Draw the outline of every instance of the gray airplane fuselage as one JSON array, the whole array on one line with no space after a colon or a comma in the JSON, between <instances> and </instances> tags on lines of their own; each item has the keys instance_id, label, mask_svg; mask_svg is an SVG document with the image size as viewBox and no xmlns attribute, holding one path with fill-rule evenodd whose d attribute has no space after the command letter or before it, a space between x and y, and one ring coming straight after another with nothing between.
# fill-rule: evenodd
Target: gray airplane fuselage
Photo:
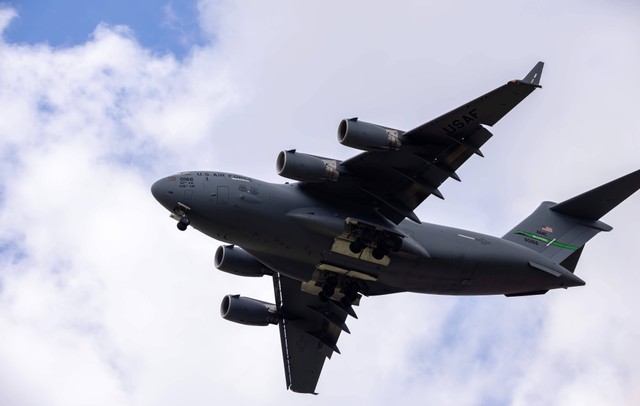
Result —
<instances>
[{"instance_id":1,"label":"gray airplane fuselage","mask_svg":"<svg viewBox=\"0 0 640 406\"><path fill-rule=\"evenodd\" d=\"M419 224L406 220L397 225L391 223L373 209L365 209L360 205L311 193L300 183L275 184L225 172L195 171L162 178L153 185L152 191L157 200L172 213L178 204L187 207L191 226L212 238L241 247L271 269L301 281L310 281L319 263L326 263L369 276L367 294L374 295L405 291L435 294L462 295L513 294L585 285L583 281L571 272L539 253L524 246L499 238L470 231L426 223ZM356 219L379 227L402 236L402 245L398 251L389 253L386 261L368 261L353 255L335 252L336 237L343 233L346 219Z\"/></svg>"}]
</instances>

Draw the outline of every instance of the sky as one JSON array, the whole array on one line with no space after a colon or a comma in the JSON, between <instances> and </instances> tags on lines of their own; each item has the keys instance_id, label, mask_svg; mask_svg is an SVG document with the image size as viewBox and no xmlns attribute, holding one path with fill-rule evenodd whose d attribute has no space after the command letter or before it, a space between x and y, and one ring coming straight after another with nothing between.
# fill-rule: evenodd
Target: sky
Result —
<instances>
[{"instance_id":1,"label":"sky","mask_svg":"<svg viewBox=\"0 0 640 406\"><path fill-rule=\"evenodd\" d=\"M214 42L215 36L204 36L198 22L198 4L194 1L173 1L141 0L137 1L113 0L106 2L75 0L22 0L3 3L16 11L18 15L4 31L5 41L13 43L32 44L43 43L56 48L67 48L80 45L86 42L99 24L120 25L132 29L131 35L148 50L160 54L170 52L178 58L184 57L193 46L204 45L209 42Z\"/></svg>"},{"instance_id":2,"label":"sky","mask_svg":"<svg viewBox=\"0 0 640 406\"><path fill-rule=\"evenodd\" d=\"M404 294L364 299L339 344L342 353L326 362L315 397L286 392L277 328L240 326L219 318L219 302L229 292L272 301L272 283L264 278L246 279L216 271L212 257L219 243L191 229L181 234L150 193L150 185L158 178L184 170L223 170L274 182L285 182L274 173L277 153L286 148L344 160L355 152L336 143L338 121L347 116L402 129L411 129L511 80L522 77L540 60L545 61L542 86L491 129L495 136L482 148L485 158L473 157L458 171L463 183L447 182L440 188L447 200L429 199L415 211L422 220L501 236L545 200L561 201L640 168L640 124L636 118L640 85L640 7L632 1L500 2L317 2L143 1L139 2L27 1L0 2L0 348L0 405L64 405L287 404L320 405L350 402L375 405L402 403L474 405L640 405L640 330L637 262L640 195L634 195L602 219L615 228L590 240L575 271L588 285L532 297L456 297Z\"/></svg>"}]
</instances>

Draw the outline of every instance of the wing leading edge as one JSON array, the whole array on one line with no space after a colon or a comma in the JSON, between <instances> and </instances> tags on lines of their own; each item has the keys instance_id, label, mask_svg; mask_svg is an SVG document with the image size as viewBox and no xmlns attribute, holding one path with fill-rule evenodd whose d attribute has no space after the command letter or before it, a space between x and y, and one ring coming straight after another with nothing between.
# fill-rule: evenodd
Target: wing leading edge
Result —
<instances>
[{"instance_id":1,"label":"wing leading edge","mask_svg":"<svg viewBox=\"0 0 640 406\"><path fill-rule=\"evenodd\" d=\"M287 388L295 392L315 394L315 389L326 358L331 358L334 351L340 353L336 344L342 331L349 333L345 320L349 311L337 303L330 300L326 302L321 301L318 296L307 293L301 290L301 282L287 277L281 274L275 273L273 277L276 304L281 320L279 325L285 376Z\"/></svg>"},{"instance_id":2,"label":"wing leading edge","mask_svg":"<svg viewBox=\"0 0 640 406\"><path fill-rule=\"evenodd\" d=\"M448 177L460 181L456 171L472 155L484 156L480 149L493 134L484 126L492 126L535 90L539 85L544 62L538 62L532 70L521 80L513 80L500 87L445 114L405 133L399 131L402 144L399 149L393 150L364 152L340 164L351 176L346 181L350 190L358 190L361 195L376 202L381 213L396 224L406 218L419 222L413 210L430 195L444 199L438 188Z\"/></svg>"}]
</instances>

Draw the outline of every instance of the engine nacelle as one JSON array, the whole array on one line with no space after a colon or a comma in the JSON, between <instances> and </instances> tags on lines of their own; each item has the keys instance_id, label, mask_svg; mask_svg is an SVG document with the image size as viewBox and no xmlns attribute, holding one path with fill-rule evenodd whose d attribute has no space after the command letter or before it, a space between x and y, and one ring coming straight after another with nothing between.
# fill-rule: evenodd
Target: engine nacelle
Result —
<instances>
[{"instance_id":1,"label":"engine nacelle","mask_svg":"<svg viewBox=\"0 0 640 406\"><path fill-rule=\"evenodd\" d=\"M226 246L220 246L216 251L214 261L215 267L219 270L236 275L248 277L260 277L266 274L273 274L272 270L267 267L250 254L238 247L231 245Z\"/></svg>"},{"instance_id":2,"label":"engine nacelle","mask_svg":"<svg viewBox=\"0 0 640 406\"><path fill-rule=\"evenodd\" d=\"M226 295L222 301L220 311L223 318L227 320L242 324L254 326L265 326L271 324L278 324L279 320L276 306L272 304L247 297L242 297L239 295Z\"/></svg>"},{"instance_id":3,"label":"engine nacelle","mask_svg":"<svg viewBox=\"0 0 640 406\"><path fill-rule=\"evenodd\" d=\"M400 148L401 144L399 137L399 131L360 121L356 118L352 119L344 119L340 122L338 130L338 139L341 144L357 149L368 151L385 150L392 149L396 150Z\"/></svg>"},{"instance_id":4,"label":"engine nacelle","mask_svg":"<svg viewBox=\"0 0 640 406\"><path fill-rule=\"evenodd\" d=\"M336 181L340 175L337 169L337 161L318 157L313 155L301 153L292 150L290 151L282 151L278 156L276 166L278 174L284 177L300 181L309 182L323 182L329 180Z\"/></svg>"}]
</instances>

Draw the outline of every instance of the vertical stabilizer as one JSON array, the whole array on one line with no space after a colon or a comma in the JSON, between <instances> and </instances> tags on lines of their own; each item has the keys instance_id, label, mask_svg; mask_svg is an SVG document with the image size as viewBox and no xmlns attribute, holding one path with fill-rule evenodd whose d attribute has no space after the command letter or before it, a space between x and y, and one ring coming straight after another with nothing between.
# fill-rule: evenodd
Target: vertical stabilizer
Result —
<instances>
[{"instance_id":1,"label":"vertical stabilizer","mask_svg":"<svg viewBox=\"0 0 640 406\"><path fill-rule=\"evenodd\" d=\"M599 220L603 216L640 189L640 170L634 172L560 203L544 202L530 215L509 232L503 238L527 247L546 256L571 271L575 269L585 243L601 231L609 231L613 228Z\"/></svg>"}]
</instances>

